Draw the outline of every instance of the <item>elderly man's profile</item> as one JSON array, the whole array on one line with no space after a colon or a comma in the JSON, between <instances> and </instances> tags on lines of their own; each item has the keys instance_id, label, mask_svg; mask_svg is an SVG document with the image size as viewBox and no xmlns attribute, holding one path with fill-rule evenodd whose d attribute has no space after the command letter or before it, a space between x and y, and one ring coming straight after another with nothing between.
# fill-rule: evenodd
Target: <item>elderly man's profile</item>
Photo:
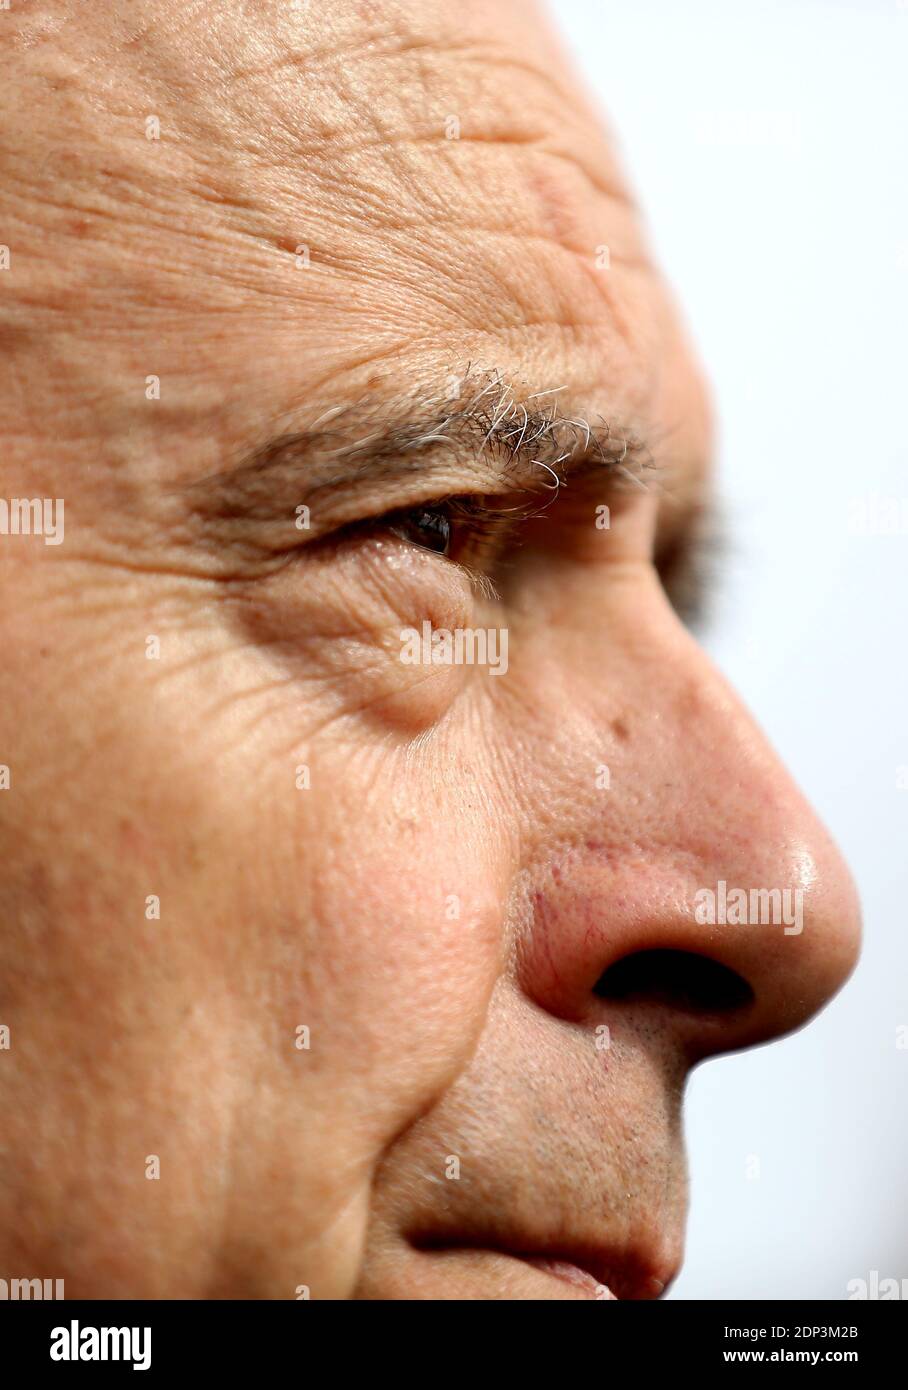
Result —
<instances>
[{"instance_id":1,"label":"elderly man's profile","mask_svg":"<svg viewBox=\"0 0 908 1390\"><path fill-rule=\"evenodd\" d=\"M0 567L0 1276L63 1282L68 1300L652 1300L663 1294L681 1265L687 1186L680 1116L685 1077L699 1061L777 1038L805 1024L846 980L856 958L860 914L848 870L807 802L698 642L714 458L708 390L608 135L542 11L520 0L353 4L175 0L15 1L0 11L1 488Z\"/></svg>"}]
</instances>

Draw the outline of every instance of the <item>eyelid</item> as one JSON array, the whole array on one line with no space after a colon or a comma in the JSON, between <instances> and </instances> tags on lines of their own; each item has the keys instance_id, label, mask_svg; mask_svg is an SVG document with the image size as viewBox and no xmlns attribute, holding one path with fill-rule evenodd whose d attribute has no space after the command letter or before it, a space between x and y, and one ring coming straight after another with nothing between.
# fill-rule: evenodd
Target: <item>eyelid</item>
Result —
<instances>
[{"instance_id":1,"label":"eyelid","mask_svg":"<svg viewBox=\"0 0 908 1390\"><path fill-rule=\"evenodd\" d=\"M446 510L451 519L455 538L459 535L462 543L459 549L445 555L415 541L401 539L401 545L411 545L436 563L459 572L474 592L491 601L497 600L499 596L493 577L495 569L507 552L509 538L528 511L538 511L538 506L530 507L526 500L516 506L498 507L489 504L489 494L458 494L431 498L351 523L321 538L328 544L392 533L395 522L425 511Z\"/></svg>"},{"instance_id":2,"label":"eyelid","mask_svg":"<svg viewBox=\"0 0 908 1390\"><path fill-rule=\"evenodd\" d=\"M528 508L526 503L509 506L490 507L484 498L467 496L451 500L450 509L454 539L464 539L463 549L450 555L450 561L460 565L474 581L484 576L490 584L491 574L502 559L514 537L515 531L526 517Z\"/></svg>"},{"instance_id":3,"label":"eyelid","mask_svg":"<svg viewBox=\"0 0 908 1390\"><path fill-rule=\"evenodd\" d=\"M437 491L428 495L422 490L405 502L382 511L371 512L327 529L323 536L314 539L329 543L384 531L422 511L445 510L462 537L466 533L467 543L459 554L444 554L419 545L416 540L402 541L435 556L438 562L457 565L473 581L486 588L489 574L504 561L523 524L545 513L564 491L578 500L594 482L611 493L618 479L600 467L581 468L569 484L555 478L554 482L539 473L539 487L503 488L499 491ZM633 499L641 485L648 492L646 485L638 482L633 488L623 487Z\"/></svg>"},{"instance_id":4,"label":"eyelid","mask_svg":"<svg viewBox=\"0 0 908 1390\"><path fill-rule=\"evenodd\" d=\"M650 490L648 475L659 468L651 457L637 467L613 461L591 452L588 457L573 460L567 476L563 476L557 459L554 467L540 460L520 462L519 467L494 466L481 456L445 466L431 465L398 478L392 490L385 478L383 488L363 468L362 479L353 484L348 474L326 479L310 490L305 498L317 528L309 537L313 540L372 524L379 524L383 517L458 501L471 511L475 526L499 524L508 509L515 520L525 520L547 509L563 492L573 496L598 486L603 492ZM485 508L482 499L488 499L495 504Z\"/></svg>"},{"instance_id":5,"label":"eyelid","mask_svg":"<svg viewBox=\"0 0 908 1390\"><path fill-rule=\"evenodd\" d=\"M454 525L468 528L475 538L501 538L507 531L541 510L538 502L527 499L507 505L490 505L490 493L445 495L429 498L353 522L338 530L351 533L389 528L396 522L405 520L420 512L445 511Z\"/></svg>"}]
</instances>

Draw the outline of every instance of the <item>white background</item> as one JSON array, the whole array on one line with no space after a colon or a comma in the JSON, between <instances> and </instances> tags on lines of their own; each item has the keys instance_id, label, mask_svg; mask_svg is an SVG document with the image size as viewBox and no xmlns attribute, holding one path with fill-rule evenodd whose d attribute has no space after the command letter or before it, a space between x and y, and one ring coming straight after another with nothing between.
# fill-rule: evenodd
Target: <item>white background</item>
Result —
<instances>
[{"instance_id":1,"label":"white background","mask_svg":"<svg viewBox=\"0 0 908 1390\"><path fill-rule=\"evenodd\" d=\"M863 899L866 935L862 961L850 985L806 1031L773 1046L706 1064L692 1077L686 1110L693 1197L685 1269L674 1290L676 1298L846 1298L849 1279L908 1276L908 1049L897 1046L899 1026L908 1028L908 621L908 425L906 415L908 312L908 4L906 0L660 1L655 0L552 0L550 8L621 142L627 167L645 210L655 251L672 280L714 385L720 425L720 488L728 504L732 545L716 622L705 644L743 696L835 835L854 871ZM855 502L874 493L905 505L902 534L859 534L855 529ZM748 1177L749 1156L759 1160L759 1178Z\"/></svg>"}]
</instances>

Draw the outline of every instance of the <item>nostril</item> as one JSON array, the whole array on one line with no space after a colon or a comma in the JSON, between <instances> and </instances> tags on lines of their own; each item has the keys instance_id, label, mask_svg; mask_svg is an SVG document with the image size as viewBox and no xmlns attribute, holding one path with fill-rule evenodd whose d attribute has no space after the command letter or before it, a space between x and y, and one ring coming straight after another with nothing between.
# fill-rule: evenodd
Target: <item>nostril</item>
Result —
<instances>
[{"instance_id":1,"label":"nostril","mask_svg":"<svg viewBox=\"0 0 908 1390\"><path fill-rule=\"evenodd\" d=\"M725 1013L740 1009L753 1002L754 994L749 984L733 970L709 958L681 950L655 949L635 953L620 960L608 968L596 983L594 993L603 999L657 1002L679 1010L702 1013Z\"/></svg>"}]
</instances>

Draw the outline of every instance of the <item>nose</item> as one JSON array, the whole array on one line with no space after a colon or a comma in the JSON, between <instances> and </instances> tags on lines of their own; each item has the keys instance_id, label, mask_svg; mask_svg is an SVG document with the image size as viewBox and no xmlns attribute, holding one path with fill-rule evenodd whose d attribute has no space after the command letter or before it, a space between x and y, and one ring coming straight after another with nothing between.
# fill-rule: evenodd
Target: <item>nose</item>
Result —
<instances>
[{"instance_id":1,"label":"nose","mask_svg":"<svg viewBox=\"0 0 908 1390\"><path fill-rule=\"evenodd\" d=\"M802 1025L839 989L857 960L861 917L853 882L834 844L736 696L667 607L660 597L635 606L635 619L607 619L608 661L601 641L590 643L569 625L536 661L553 663L539 682L535 714L546 730L536 756L559 791L545 803L559 806L559 822L543 825L536 871L529 876L527 930L520 957L521 985L538 1003L560 1017L610 1023L630 1017L671 1032L691 1062L780 1036Z\"/></svg>"}]
</instances>

